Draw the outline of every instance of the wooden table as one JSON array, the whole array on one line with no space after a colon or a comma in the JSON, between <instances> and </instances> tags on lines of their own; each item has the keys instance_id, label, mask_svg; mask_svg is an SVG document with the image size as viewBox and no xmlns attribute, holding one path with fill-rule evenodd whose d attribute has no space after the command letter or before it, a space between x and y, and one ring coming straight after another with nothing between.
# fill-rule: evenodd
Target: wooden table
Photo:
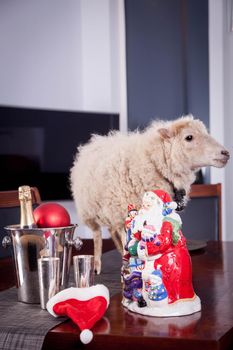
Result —
<instances>
[{"instance_id":1,"label":"wooden table","mask_svg":"<svg viewBox=\"0 0 233 350\"><path fill-rule=\"evenodd\" d=\"M119 295L112 297L109 308L106 313L105 318L98 322L93 329L94 339L90 344L84 346L89 349L124 349L166 350L181 349L189 350L196 349L200 350L229 349L233 349L233 242L209 242L205 250L202 250L192 253L193 273L193 281L195 290L201 299L202 303L202 311L192 315L180 317L164 318L159 318L142 316L135 314L129 312L121 306L121 296ZM79 329L70 321L56 327L48 333L44 341L43 350L48 349L74 349L85 348L79 341Z\"/></svg>"}]
</instances>

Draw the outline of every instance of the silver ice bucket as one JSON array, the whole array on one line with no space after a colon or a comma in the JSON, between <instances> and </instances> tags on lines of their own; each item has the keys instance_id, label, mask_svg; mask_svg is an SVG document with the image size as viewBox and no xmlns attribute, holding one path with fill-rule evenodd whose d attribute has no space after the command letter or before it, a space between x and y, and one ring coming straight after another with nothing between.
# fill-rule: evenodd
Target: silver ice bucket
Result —
<instances>
[{"instance_id":1,"label":"silver ice bucket","mask_svg":"<svg viewBox=\"0 0 233 350\"><path fill-rule=\"evenodd\" d=\"M9 235L3 238L3 246L13 245L15 267L16 271L18 292L18 300L27 303L40 303L38 270L38 258L59 257L60 261L60 290L68 287L69 274L72 256L72 248L74 245L76 249L80 249L82 245L82 241L79 238L73 239L74 232L77 225L73 225L65 227L53 228L43 228L21 229L19 225L11 225L5 227Z\"/></svg>"}]
</instances>

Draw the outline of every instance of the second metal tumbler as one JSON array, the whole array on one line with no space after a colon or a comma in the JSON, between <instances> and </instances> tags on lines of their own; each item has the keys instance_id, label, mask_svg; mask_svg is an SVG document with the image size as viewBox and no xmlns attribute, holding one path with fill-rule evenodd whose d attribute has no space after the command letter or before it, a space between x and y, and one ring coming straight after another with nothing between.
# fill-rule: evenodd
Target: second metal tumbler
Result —
<instances>
[{"instance_id":1,"label":"second metal tumbler","mask_svg":"<svg viewBox=\"0 0 233 350\"><path fill-rule=\"evenodd\" d=\"M74 275L76 287L82 288L85 287L89 287L93 285L94 283L94 256L92 255L77 255L73 257L74 273Z\"/></svg>"}]
</instances>

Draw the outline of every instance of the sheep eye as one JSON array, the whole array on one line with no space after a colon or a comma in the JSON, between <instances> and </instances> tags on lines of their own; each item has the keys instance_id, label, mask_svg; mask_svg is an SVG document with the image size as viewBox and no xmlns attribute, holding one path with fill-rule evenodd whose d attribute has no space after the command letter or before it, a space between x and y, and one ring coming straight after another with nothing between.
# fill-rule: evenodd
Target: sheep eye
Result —
<instances>
[{"instance_id":1,"label":"sheep eye","mask_svg":"<svg viewBox=\"0 0 233 350\"><path fill-rule=\"evenodd\" d=\"M189 135L184 139L189 142L193 140L193 136L191 135Z\"/></svg>"}]
</instances>

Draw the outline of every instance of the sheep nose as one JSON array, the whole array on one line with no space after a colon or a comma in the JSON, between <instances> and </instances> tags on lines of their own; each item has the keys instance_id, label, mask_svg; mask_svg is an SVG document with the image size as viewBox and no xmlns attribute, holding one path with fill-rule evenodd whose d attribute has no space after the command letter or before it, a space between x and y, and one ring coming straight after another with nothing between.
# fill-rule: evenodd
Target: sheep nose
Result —
<instances>
[{"instance_id":1,"label":"sheep nose","mask_svg":"<svg viewBox=\"0 0 233 350\"><path fill-rule=\"evenodd\" d=\"M230 155L228 151L226 150L222 150L221 153L222 155L226 156L227 159L231 158L230 157Z\"/></svg>"}]
</instances>

